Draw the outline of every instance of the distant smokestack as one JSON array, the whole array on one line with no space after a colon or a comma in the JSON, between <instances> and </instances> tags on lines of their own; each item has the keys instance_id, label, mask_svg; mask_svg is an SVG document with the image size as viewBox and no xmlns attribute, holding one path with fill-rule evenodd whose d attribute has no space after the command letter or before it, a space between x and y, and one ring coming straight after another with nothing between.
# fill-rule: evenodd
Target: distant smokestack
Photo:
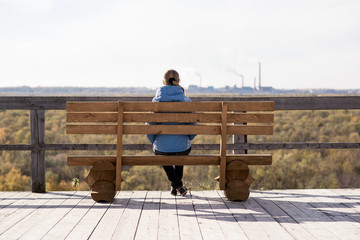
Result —
<instances>
[{"instance_id":1,"label":"distant smokestack","mask_svg":"<svg viewBox=\"0 0 360 240\"><path fill-rule=\"evenodd\" d=\"M201 90L202 86L202 77L200 73L199 72L195 72L193 73L199 77L200 84L199 88L200 87Z\"/></svg>"},{"instance_id":2,"label":"distant smokestack","mask_svg":"<svg viewBox=\"0 0 360 240\"><path fill-rule=\"evenodd\" d=\"M259 66L259 91L261 91L261 64L262 63L258 62Z\"/></svg>"},{"instance_id":3,"label":"distant smokestack","mask_svg":"<svg viewBox=\"0 0 360 240\"><path fill-rule=\"evenodd\" d=\"M254 90L257 90L256 85L256 77L254 77Z\"/></svg>"}]
</instances>

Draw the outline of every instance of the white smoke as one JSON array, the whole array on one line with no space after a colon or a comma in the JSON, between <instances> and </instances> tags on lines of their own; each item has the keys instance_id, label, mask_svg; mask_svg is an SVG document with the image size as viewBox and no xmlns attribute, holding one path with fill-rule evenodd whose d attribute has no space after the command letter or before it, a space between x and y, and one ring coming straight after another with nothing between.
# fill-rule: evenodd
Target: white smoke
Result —
<instances>
[{"instance_id":1,"label":"white smoke","mask_svg":"<svg viewBox=\"0 0 360 240\"><path fill-rule=\"evenodd\" d=\"M229 68L228 71L229 72L239 77L241 77L242 81L242 85L240 86L244 87L244 76L245 75L241 74L233 68Z\"/></svg>"},{"instance_id":2,"label":"white smoke","mask_svg":"<svg viewBox=\"0 0 360 240\"><path fill-rule=\"evenodd\" d=\"M202 87L202 76L199 71L196 70L196 68L185 68L181 69L181 71L182 73L190 76L190 78L194 78L192 77L195 76L197 80L198 78L199 80L199 86Z\"/></svg>"}]
</instances>

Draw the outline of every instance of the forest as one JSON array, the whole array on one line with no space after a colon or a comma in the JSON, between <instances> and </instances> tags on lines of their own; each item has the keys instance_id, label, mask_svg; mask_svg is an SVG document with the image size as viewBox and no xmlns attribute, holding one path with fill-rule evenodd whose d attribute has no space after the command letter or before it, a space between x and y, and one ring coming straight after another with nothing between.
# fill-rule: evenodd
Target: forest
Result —
<instances>
[{"instance_id":1,"label":"forest","mask_svg":"<svg viewBox=\"0 0 360 240\"><path fill-rule=\"evenodd\" d=\"M324 149L320 150L275 150L269 151L273 156L273 164L269 166L250 166L252 177L257 180L251 185L251 189L285 189L308 188L360 188L360 153L359 149ZM247 142L360 142L360 110L338 110L324 111L275 111L274 135L270 136L250 136ZM72 181L75 177L81 181L78 190L89 190L83 180L87 175L90 169L86 167L68 167L66 161L66 156L70 154L87 154L83 151L79 152L63 151L46 151L46 191L73 190ZM0 151L0 191L26 191L31 190L30 163L30 151ZM0 110L0 144L30 144L30 112L23 110ZM145 167L134 166L124 168L122 175L124 180L122 184L122 190L169 190L169 184L164 172L160 166ZM98 136L92 135L65 135L65 111L53 111L46 111L45 127L46 132L45 139L46 143L115 143L115 136L109 135ZM218 166L186 166L184 172L184 181L186 186L193 190L218 189L218 182L213 179L219 174ZM148 143L146 136L131 135L133 136L124 136L124 143ZM213 136L197 136L192 143L218 143L219 139ZM135 152L126 152L126 154L150 154L144 150ZM114 151L104 151L95 154L115 154Z\"/></svg>"}]
</instances>

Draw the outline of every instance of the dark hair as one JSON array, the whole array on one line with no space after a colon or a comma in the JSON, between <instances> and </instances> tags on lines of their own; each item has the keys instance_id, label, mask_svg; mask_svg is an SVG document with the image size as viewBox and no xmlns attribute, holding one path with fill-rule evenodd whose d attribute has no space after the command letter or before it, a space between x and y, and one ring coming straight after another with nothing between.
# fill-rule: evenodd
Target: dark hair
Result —
<instances>
[{"instance_id":1,"label":"dark hair","mask_svg":"<svg viewBox=\"0 0 360 240\"><path fill-rule=\"evenodd\" d=\"M180 80L179 73L176 71L172 69L168 70L164 75L164 81L165 85L175 86L174 85L173 81L174 82L178 82ZM183 91L185 95L185 91L184 88L178 85Z\"/></svg>"},{"instance_id":2,"label":"dark hair","mask_svg":"<svg viewBox=\"0 0 360 240\"><path fill-rule=\"evenodd\" d=\"M173 82L177 80L174 78L169 78L169 83L170 85L174 85Z\"/></svg>"},{"instance_id":3,"label":"dark hair","mask_svg":"<svg viewBox=\"0 0 360 240\"><path fill-rule=\"evenodd\" d=\"M172 69L170 70L169 70L164 74L164 78L163 78L165 82L165 85L174 85L173 82L175 81L179 81L179 76L178 72Z\"/></svg>"}]
</instances>

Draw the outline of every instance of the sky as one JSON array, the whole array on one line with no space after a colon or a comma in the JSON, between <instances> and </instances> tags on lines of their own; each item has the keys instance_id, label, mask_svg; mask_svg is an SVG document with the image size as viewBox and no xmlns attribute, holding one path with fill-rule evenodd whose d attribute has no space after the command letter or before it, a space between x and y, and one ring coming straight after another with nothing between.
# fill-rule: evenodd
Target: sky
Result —
<instances>
[{"instance_id":1,"label":"sky","mask_svg":"<svg viewBox=\"0 0 360 240\"><path fill-rule=\"evenodd\" d=\"M0 87L16 86L47 87L140 87L158 88L162 83L162 76L167 69L176 69L180 74L182 86L199 85L206 87L242 86L242 75L244 79L244 85L252 87L258 83L260 65L262 86L271 86L278 89L300 89L315 88L360 89L360 0L354 0L176 0L120 0L94 1L90 0L0 0Z\"/></svg>"}]
</instances>

